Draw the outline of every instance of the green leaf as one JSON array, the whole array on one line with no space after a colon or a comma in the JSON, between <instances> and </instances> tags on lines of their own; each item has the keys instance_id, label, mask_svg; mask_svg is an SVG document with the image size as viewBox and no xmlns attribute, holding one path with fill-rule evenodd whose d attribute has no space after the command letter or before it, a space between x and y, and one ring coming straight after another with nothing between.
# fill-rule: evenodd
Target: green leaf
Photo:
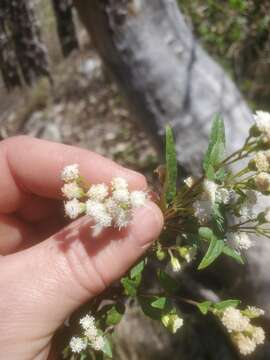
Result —
<instances>
[{"instance_id":1,"label":"green leaf","mask_svg":"<svg viewBox=\"0 0 270 360\"><path fill-rule=\"evenodd\" d=\"M210 242L214 234L213 233L212 229L211 229L207 227L200 227L199 230L199 236L203 239L205 239L209 241Z\"/></svg>"},{"instance_id":2,"label":"green leaf","mask_svg":"<svg viewBox=\"0 0 270 360\"><path fill-rule=\"evenodd\" d=\"M155 308L163 310L166 306L167 300L165 297L161 297L159 298L158 298L151 303L151 306Z\"/></svg>"},{"instance_id":3,"label":"green leaf","mask_svg":"<svg viewBox=\"0 0 270 360\"><path fill-rule=\"evenodd\" d=\"M144 297L140 296L138 298L141 308L145 315L149 317L154 320L158 320L160 321L162 317L163 316L171 311L172 307L170 302L168 301L165 302L165 305L163 309L157 308L158 307L153 307L153 303L157 302L157 297L155 296Z\"/></svg>"},{"instance_id":4,"label":"green leaf","mask_svg":"<svg viewBox=\"0 0 270 360\"><path fill-rule=\"evenodd\" d=\"M132 280L127 277L125 277L121 279L121 283L124 288L124 291L127 296L136 297L137 293L138 286L140 285L141 276L140 275L135 278L137 279Z\"/></svg>"},{"instance_id":5,"label":"green leaf","mask_svg":"<svg viewBox=\"0 0 270 360\"><path fill-rule=\"evenodd\" d=\"M198 269L200 270L204 269L214 262L219 256L222 252L224 247L224 241L222 240L217 239L214 235L212 238L208 249L207 252L199 265Z\"/></svg>"},{"instance_id":6,"label":"green leaf","mask_svg":"<svg viewBox=\"0 0 270 360\"><path fill-rule=\"evenodd\" d=\"M212 302L210 301L204 301L206 302L198 303L197 306L203 315L206 315L211 307L212 306Z\"/></svg>"},{"instance_id":7,"label":"green leaf","mask_svg":"<svg viewBox=\"0 0 270 360\"><path fill-rule=\"evenodd\" d=\"M157 274L159 283L165 291L169 293L169 294L173 294L177 292L179 288L179 283L164 271L159 269Z\"/></svg>"},{"instance_id":8,"label":"green leaf","mask_svg":"<svg viewBox=\"0 0 270 360\"><path fill-rule=\"evenodd\" d=\"M123 316L123 313L122 308L120 311L120 307L116 305L115 304L112 308L107 311L106 324L110 326L115 325L117 325L121 320Z\"/></svg>"},{"instance_id":9,"label":"green leaf","mask_svg":"<svg viewBox=\"0 0 270 360\"><path fill-rule=\"evenodd\" d=\"M108 338L105 335L104 339L105 343L102 349L102 351L107 357L112 358L113 356L112 351L112 347L110 342Z\"/></svg>"},{"instance_id":10,"label":"green leaf","mask_svg":"<svg viewBox=\"0 0 270 360\"><path fill-rule=\"evenodd\" d=\"M135 278L143 272L146 262L147 261L143 260L136 265L130 270L130 278L133 279Z\"/></svg>"},{"instance_id":11,"label":"green leaf","mask_svg":"<svg viewBox=\"0 0 270 360\"><path fill-rule=\"evenodd\" d=\"M172 202L176 195L177 177L177 158L176 151L173 134L172 130L168 125L166 128L166 170L165 191L165 195L167 204Z\"/></svg>"},{"instance_id":12,"label":"green leaf","mask_svg":"<svg viewBox=\"0 0 270 360\"><path fill-rule=\"evenodd\" d=\"M225 233L226 233L227 225L225 209L223 205L224 204L215 203L212 208L212 216L213 226L215 234L221 237L224 237Z\"/></svg>"},{"instance_id":13,"label":"green leaf","mask_svg":"<svg viewBox=\"0 0 270 360\"><path fill-rule=\"evenodd\" d=\"M238 263L243 264L244 264L244 260L240 254L234 249L227 245L225 245L223 249L223 253L228 256L236 260Z\"/></svg>"},{"instance_id":14,"label":"green leaf","mask_svg":"<svg viewBox=\"0 0 270 360\"><path fill-rule=\"evenodd\" d=\"M215 171L218 164L223 160L225 152L225 130L224 123L221 117L218 114L214 119L211 131L209 145L203 161L203 168L208 179L212 180L216 179Z\"/></svg>"},{"instance_id":15,"label":"green leaf","mask_svg":"<svg viewBox=\"0 0 270 360\"><path fill-rule=\"evenodd\" d=\"M226 300L218 303L213 304L213 306L216 310L221 311L222 311L229 307L233 307L236 308L241 302L240 300L236 300L228 299L230 300Z\"/></svg>"}]
</instances>

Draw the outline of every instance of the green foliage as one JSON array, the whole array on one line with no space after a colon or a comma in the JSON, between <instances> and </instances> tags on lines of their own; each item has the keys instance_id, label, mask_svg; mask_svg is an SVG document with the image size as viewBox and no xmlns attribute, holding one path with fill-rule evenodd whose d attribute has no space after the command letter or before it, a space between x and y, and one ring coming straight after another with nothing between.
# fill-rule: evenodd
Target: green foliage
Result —
<instances>
[{"instance_id":1,"label":"green foliage","mask_svg":"<svg viewBox=\"0 0 270 360\"><path fill-rule=\"evenodd\" d=\"M105 343L103 348L102 349L103 354L110 358L113 358L112 347L112 346L109 340L105 335L104 338Z\"/></svg>"},{"instance_id":2,"label":"green foliage","mask_svg":"<svg viewBox=\"0 0 270 360\"><path fill-rule=\"evenodd\" d=\"M203 167L206 177L210 180L216 180L216 171L218 166L224 158L225 150L225 134L224 121L218 114L214 120L212 126L208 148L203 160Z\"/></svg>"},{"instance_id":3,"label":"green foliage","mask_svg":"<svg viewBox=\"0 0 270 360\"><path fill-rule=\"evenodd\" d=\"M222 301L218 303L214 303L210 301L206 301L199 303L197 303L197 306L201 313L204 315L208 314L210 312L215 312L213 313L217 312L215 311L222 312L227 309L225 308L232 307L236 308L240 305L240 301L239 300L227 299L229 300Z\"/></svg>"},{"instance_id":4,"label":"green foliage","mask_svg":"<svg viewBox=\"0 0 270 360\"><path fill-rule=\"evenodd\" d=\"M168 125L166 128L166 172L165 187L165 191L166 203L169 204L172 202L176 195L177 173L177 158L176 151L173 134L172 130Z\"/></svg>"},{"instance_id":5,"label":"green foliage","mask_svg":"<svg viewBox=\"0 0 270 360\"><path fill-rule=\"evenodd\" d=\"M120 307L116 305L114 305L107 311L106 324L109 326L113 326L118 324L121 320L123 316L123 312L121 308L120 310Z\"/></svg>"},{"instance_id":6,"label":"green foliage","mask_svg":"<svg viewBox=\"0 0 270 360\"><path fill-rule=\"evenodd\" d=\"M158 281L161 286L167 293L172 294L176 293L179 289L179 283L172 277L164 271L160 269L158 271Z\"/></svg>"},{"instance_id":7,"label":"green foliage","mask_svg":"<svg viewBox=\"0 0 270 360\"><path fill-rule=\"evenodd\" d=\"M220 256L223 251L224 245L224 241L219 239L213 234L209 247L204 257L198 267L199 271L200 270L204 269L210 265Z\"/></svg>"}]
</instances>

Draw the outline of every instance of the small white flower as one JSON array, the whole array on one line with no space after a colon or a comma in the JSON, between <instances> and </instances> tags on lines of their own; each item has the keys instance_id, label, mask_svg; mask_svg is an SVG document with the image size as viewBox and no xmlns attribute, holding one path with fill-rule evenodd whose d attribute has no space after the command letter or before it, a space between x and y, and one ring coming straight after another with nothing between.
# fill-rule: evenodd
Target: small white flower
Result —
<instances>
[{"instance_id":1,"label":"small white flower","mask_svg":"<svg viewBox=\"0 0 270 360\"><path fill-rule=\"evenodd\" d=\"M107 197L109 193L108 186L104 184L98 184L96 185L92 185L89 190L88 189L87 195L91 200L100 201L104 201L106 197Z\"/></svg>"},{"instance_id":2,"label":"small white flower","mask_svg":"<svg viewBox=\"0 0 270 360\"><path fill-rule=\"evenodd\" d=\"M216 198L218 202L225 204L225 205L230 203L231 199L232 199L233 191L231 191L225 188L219 188L216 193Z\"/></svg>"},{"instance_id":3,"label":"small white flower","mask_svg":"<svg viewBox=\"0 0 270 360\"><path fill-rule=\"evenodd\" d=\"M212 212L212 205L210 201L206 200L198 200L193 203L194 213L194 215L198 220L201 225L208 223L210 221Z\"/></svg>"},{"instance_id":4,"label":"small white flower","mask_svg":"<svg viewBox=\"0 0 270 360\"><path fill-rule=\"evenodd\" d=\"M141 191L132 191L130 195L131 206L134 208L139 208L144 206L145 205L147 196L145 192Z\"/></svg>"},{"instance_id":5,"label":"small white flower","mask_svg":"<svg viewBox=\"0 0 270 360\"><path fill-rule=\"evenodd\" d=\"M105 341L103 337L102 336L98 336L91 342L91 346L97 351L101 351L105 344Z\"/></svg>"},{"instance_id":6,"label":"small white flower","mask_svg":"<svg viewBox=\"0 0 270 360\"><path fill-rule=\"evenodd\" d=\"M103 227L110 227L112 223L112 218L110 214L108 212L104 204L102 203L91 200L86 201L86 214L91 217L92 217L96 224L97 224Z\"/></svg>"},{"instance_id":7,"label":"small white flower","mask_svg":"<svg viewBox=\"0 0 270 360\"><path fill-rule=\"evenodd\" d=\"M252 329L252 338L256 344L256 345L260 345L264 343L265 341L265 333L263 329L264 328L253 326Z\"/></svg>"},{"instance_id":8,"label":"small white flower","mask_svg":"<svg viewBox=\"0 0 270 360\"><path fill-rule=\"evenodd\" d=\"M254 161L255 159L255 164L258 171L261 172L267 172L269 169L269 162L267 157L264 151L259 151L256 155Z\"/></svg>"},{"instance_id":9,"label":"small white flower","mask_svg":"<svg viewBox=\"0 0 270 360\"><path fill-rule=\"evenodd\" d=\"M218 187L218 186L215 182L208 180L204 180L203 186L204 190L203 196L204 196L203 200L210 200L212 204L214 204L216 199L216 194Z\"/></svg>"},{"instance_id":10,"label":"small white flower","mask_svg":"<svg viewBox=\"0 0 270 360\"><path fill-rule=\"evenodd\" d=\"M117 178L113 178L111 182L112 188L113 190L117 190L126 189L128 188L128 184L126 180L125 179L120 177L115 177Z\"/></svg>"},{"instance_id":11,"label":"small white flower","mask_svg":"<svg viewBox=\"0 0 270 360\"><path fill-rule=\"evenodd\" d=\"M126 210L119 208L116 215L114 221L115 219L115 225L120 229L124 228L128 226L132 218L131 213L129 210Z\"/></svg>"},{"instance_id":12,"label":"small white flower","mask_svg":"<svg viewBox=\"0 0 270 360\"><path fill-rule=\"evenodd\" d=\"M64 203L65 210L65 214L71 219L76 219L84 210L84 204L80 202L76 199L74 199Z\"/></svg>"},{"instance_id":13,"label":"small white flower","mask_svg":"<svg viewBox=\"0 0 270 360\"><path fill-rule=\"evenodd\" d=\"M189 177L185 179L184 182L188 188L191 188L195 183L195 179L193 177Z\"/></svg>"},{"instance_id":14,"label":"small white flower","mask_svg":"<svg viewBox=\"0 0 270 360\"><path fill-rule=\"evenodd\" d=\"M247 234L248 233L242 232L236 232L238 233L234 233L232 236L234 240L235 244L239 250L247 250L253 246L253 243Z\"/></svg>"},{"instance_id":15,"label":"small white flower","mask_svg":"<svg viewBox=\"0 0 270 360\"><path fill-rule=\"evenodd\" d=\"M85 335L90 341L94 339L95 339L96 335L97 337L98 332L97 328L93 325L93 326L86 329L84 335L85 333Z\"/></svg>"},{"instance_id":16,"label":"small white flower","mask_svg":"<svg viewBox=\"0 0 270 360\"><path fill-rule=\"evenodd\" d=\"M263 111L256 111L256 112L254 115L255 122L257 127L260 132L268 132L270 128L270 113Z\"/></svg>"},{"instance_id":17,"label":"small white flower","mask_svg":"<svg viewBox=\"0 0 270 360\"><path fill-rule=\"evenodd\" d=\"M115 217L117 215L119 208L119 206L112 198L108 198L105 202L105 206L109 214L113 217Z\"/></svg>"},{"instance_id":18,"label":"small white flower","mask_svg":"<svg viewBox=\"0 0 270 360\"><path fill-rule=\"evenodd\" d=\"M62 181L66 182L70 182L74 181L78 179L80 175L79 172L79 165L77 164L72 164L74 165L69 165L64 168L61 174L61 177Z\"/></svg>"},{"instance_id":19,"label":"small white flower","mask_svg":"<svg viewBox=\"0 0 270 360\"><path fill-rule=\"evenodd\" d=\"M241 311L237 309L232 307L228 307L224 312L222 316L221 320L224 326L227 328L228 332L242 332L246 330L250 323L250 321L247 317L242 315Z\"/></svg>"},{"instance_id":20,"label":"small white flower","mask_svg":"<svg viewBox=\"0 0 270 360\"><path fill-rule=\"evenodd\" d=\"M250 337L246 336L241 333L237 333L233 336L233 340L236 344L239 349L240 353L245 356L249 355L254 352L254 351L256 348L256 343Z\"/></svg>"},{"instance_id":21,"label":"small white flower","mask_svg":"<svg viewBox=\"0 0 270 360\"><path fill-rule=\"evenodd\" d=\"M81 352L87 348L87 342L84 340L78 337L72 337L72 338L69 345L70 345L71 351L74 353L79 353Z\"/></svg>"},{"instance_id":22,"label":"small white flower","mask_svg":"<svg viewBox=\"0 0 270 360\"><path fill-rule=\"evenodd\" d=\"M266 208L265 210L265 214L264 217L265 215L265 220L268 222L270 222L270 208Z\"/></svg>"},{"instance_id":23,"label":"small white flower","mask_svg":"<svg viewBox=\"0 0 270 360\"><path fill-rule=\"evenodd\" d=\"M265 172L260 172L255 178L255 184L258 190L262 192L268 191L270 187L270 176L269 174Z\"/></svg>"},{"instance_id":24,"label":"small white flower","mask_svg":"<svg viewBox=\"0 0 270 360\"><path fill-rule=\"evenodd\" d=\"M76 182L72 182L70 183L66 183L62 188L62 192L64 196L68 199L78 199L82 197L83 195L83 190L78 186Z\"/></svg>"},{"instance_id":25,"label":"small white flower","mask_svg":"<svg viewBox=\"0 0 270 360\"><path fill-rule=\"evenodd\" d=\"M248 316L255 317L259 317L264 315L265 313L266 312L262 309L258 308L254 306L248 306L246 311L250 315Z\"/></svg>"},{"instance_id":26,"label":"small white flower","mask_svg":"<svg viewBox=\"0 0 270 360\"><path fill-rule=\"evenodd\" d=\"M128 190L126 189L117 189L113 191L112 196L113 200L117 202L117 203L121 203L125 204L129 202L130 198L130 195Z\"/></svg>"},{"instance_id":27,"label":"small white flower","mask_svg":"<svg viewBox=\"0 0 270 360\"><path fill-rule=\"evenodd\" d=\"M86 330L93 327L94 325L95 327L95 320L93 316L87 315L82 318L81 318L79 322L83 329Z\"/></svg>"},{"instance_id":28,"label":"small white flower","mask_svg":"<svg viewBox=\"0 0 270 360\"><path fill-rule=\"evenodd\" d=\"M178 259L176 257L172 256L171 259L171 265L174 272L180 272L182 268L180 263Z\"/></svg>"},{"instance_id":29,"label":"small white flower","mask_svg":"<svg viewBox=\"0 0 270 360\"><path fill-rule=\"evenodd\" d=\"M182 327L184 323L183 319L177 316L173 321L172 324L172 331L174 335L181 327Z\"/></svg>"}]
</instances>

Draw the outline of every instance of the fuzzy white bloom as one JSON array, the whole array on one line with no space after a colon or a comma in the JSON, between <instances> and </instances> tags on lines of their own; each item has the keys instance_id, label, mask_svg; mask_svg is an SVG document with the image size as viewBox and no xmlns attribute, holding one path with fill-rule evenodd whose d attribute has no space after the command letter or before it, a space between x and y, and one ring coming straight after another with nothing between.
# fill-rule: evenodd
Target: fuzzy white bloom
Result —
<instances>
[{"instance_id":1,"label":"fuzzy white bloom","mask_svg":"<svg viewBox=\"0 0 270 360\"><path fill-rule=\"evenodd\" d=\"M79 322L83 329L86 330L95 326L95 318L93 316L87 315L82 318L81 318Z\"/></svg>"},{"instance_id":2,"label":"fuzzy white bloom","mask_svg":"<svg viewBox=\"0 0 270 360\"><path fill-rule=\"evenodd\" d=\"M182 318L181 318L176 314L166 314L168 315L164 315L161 320L162 320L163 325L167 328L169 328L172 332L174 334L183 326L184 322Z\"/></svg>"},{"instance_id":3,"label":"fuzzy white bloom","mask_svg":"<svg viewBox=\"0 0 270 360\"><path fill-rule=\"evenodd\" d=\"M117 178L113 178L111 182L112 189L115 190L127 189L128 188L128 184L126 180L125 179L120 177L115 177Z\"/></svg>"},{"instance_id":4,"label":"fuzzy white bloom","mask_svg":"<svg viewBox=\"0 0 270 360\"><path fill-rule=\"evenodd\" d=\"M269 162L265 152L263 151L259 151L254 158L256 167L259 172L267 172L269 169Z\"/></svg>"},{"instance_id":5,"label":"fuzzy white bloom","mask_svg":"<svg viewBox=\"0 0 270 360\"><path fill-rule=\"evenodd\" d=\"M100 201L100 202L106 200L104 199L108 196L109 192L108 186L104 184L99 184L95 185L92 185L89 190L88 189L87 195L91 200Z\"/></svg>"},{"instance_id":6,"label":"fuzzy white bloom","mask_svg":"<svg viewBox=\"0 0 270 360\"><path fill-rule=\"evenodd\" d=\"M172 331L174 335L181 327L182 327L184 323L183 319L177 316L173 321L172 324Z\"/></svg>"},{"instance_id":7,"label":"fuzzy white bloom","mask_svg":"<svg viewBox=\"0 0 270 360\"><path fill-rule=\"evenodd\" d=\"M98 336L91 342L91 346L97 351L101 351L105 344L105 341L103 337L102 336Z\"/></svg>"},{"instance_id":8,"label":"fuzzy white bloom","mask_svg":"<svg viewBox=\"0 0 270 360\"><path fill-rule=\"evenodd\" d=\"M87 348L87 342L79 337L72 337L72 338L69 344L72 352L75 353L79 353L83 351Z\"/></svg>"},{"instance_id":9,"label":"fuzzy white bloom","mask_svg":"<svg viewBox=\"0 0 270 360\"><path fill-rule=\"evenodd\" d=\"M214 204L216 199L216 194L218 187L218 186L215 182L208 180L204 180L203 186L204 190L204 194L203 195L205 200L210 200L212 204Z\"/></svg>"},{"instance_id":10,"label":"fuzzy white bloom","mask_svg":"<svg viewBox=\"0 0 270 360\"><path fill-rule=\"evenodd\" d=\"M125 210L120 208L117 210L117 214L115 216L115 224L119 229L120 230L128 226L132 218L131 213L129 210Z\"/></svg>"},{"instance_id":11,"label":"fuzzy white bloom","mask_svg":"<svg viewBox=\"0 0 270 360\"><path fill-rule=\"evenodd\" d=\"M270 208L269 207L265 209L265 214L264 217L265 215L265 220L268 222L270 222Z\"/></svg>"},{"instance_id":12,"label":"fuzzy white bloom","mask_svg":"<svg viewBox=\"0 0 270 360\"><path fill-rule=\"evenodd\" d=\"M256 111L256 113L254 115L255 122L257 127L259 131L263 133L266 132L270 131L270 113L263 111Z\"/></svg>"},{"instance_id":13,"label":"fuzzy white bloom","mask_svg":"<svg viewBox=\"0 0 270 360\"><path fill-rule=\"evenodd\" d=\"M225 188L219 188L216 193L216 198L218 202L225 204L229 204L231 200L233 191L231 191Z\"/></svg>"},{"instance_id":14,"label":"fuzzy white bloom","mask_svg":"<svg viewBox=\"0 0 270 360\"><path fill-rule=\"evenodd\" d=\"M240 353L245 356L249 355L254 352L256 348L256 344L253 339L249 337L242 334L242 333L238 333L233 336L233 340L236 344L239 349Z\"/></svg>"},{"instance_id":15,"label":"fuzzy white bloom","mask_svg":"<svg viewBox=\"0 0 270 360\"><path fill-rule=\"evenodd\" d=\"M247 250L253 246L253 243L249 237L247 233L243 232L236 232L238 233L233 233L232 237L235 243L235 244L239 250Z\"/></svg>"},{"instance_id":16,"label":"fuzzy white bloom","mask_svg":"<svg viewBox=\"0 0 270 360\"><path fill-rule=\"evenodd\" d=\"M195 183L195 179L193 177L189 177L185 179L184 182L188 188L191 188Z\"/></svg>"},{"instance_id":17,"label":"fuzzy white bloom","mask_svg":"<svg viewBox=\"0 0 270 360\"><path fill-rule=\"evenodd\" d=\"M61 174L61 177L62 181L66 182L70 182L74 181L78 179L80 175L79 172L79 165L77 164L72 164L74 165L69 165L64 168Z\"/></svg>"},{"instance_id":18,"label":"fuzzy white bloom","mask_svg":"<svg viewBox=\"0 0 270 360\"><path fill-rule=\"evenodd\" d=\"M205 224L210 221L212 212L212 205L210 201L206 200L198 200L193 203L194 213L194 215L198 220L201 225Z\"/></svg>"},{"instance_id":19,"label":"fuzzy white bloom","mask_svg":"<svg viewBox=\"0 0 270 360\"><path fill-rule=\"evenodd\" d=\"M128 189L117 189L113 191L112 195L113 201L114 199L117 203L121 203L124 204L128 203L130 199L130 195Z\"/></svg>"},{"instance_id":20,"label":"fuzzy white bloom","mask_svg":"<svg viewBox=\"0 0 270 360\"><path fill-rule=\"evenodd\" d=\"M264 315L265 313L266 312L262 309L258 308L254 306L248 306L246 310L246 311L249 315L247 316L254 317L259 317Z\"/></svg>"},{"instance_id":21,"label":"fuzzy white bloom","mask_svg":"<svg viewBox=\"0 0 270 360\"><path fill-rule=\"evenodd\" d=\"M250 321L247 317L242 315L241 311L237 309L232 307L228 307L224 312L222 316L221 320L224 326L227 328L228 332L241 332L245 331L248 327L250 323Z\"/></svg>"},{"instance_id":22,"label":"fuzzy white bloom","mask_svg":"<svg viewBox=\"0 0 270 360\"><path fill-rule=\"evenodd\" d=\"M86 205L86 214L91 217L92 217L96 224L101 226L102 227L110 227L112 223L112 218L110 214L108 212L105 205L103 203L91 200L87 200Z\"/></svg>"},{"instance_id":23,"label":"fuzzy white bloom","mask_svg":"<svg viewBox=\"0 0 270 360\"><path fill-rule=\"evenodd\" d=\"M177 258L172 256L171 258L171 262L172 270L175 272L180 272L182 268L180 263L178 259Z\"/></svg>"},{"instance_id":24,"label":"fuzzy white bloom","mask_svg":"<svg viewBox=\"0 0 270 360\"><path fill-rule=\"evenodd\" d=\"M93 325L93 326L86 329L84 335L85 333L85 335L89 340L93 340L98 334L98 331L95 325Z\"/></svg>"},{"instance_id":25,"label":"fuzzy white bloom","mask_svg":"<svg viewBox=\"0 0 270 360\"><path fill-rule=\"evenodd\" d=\"M139 208L144 206L146 202L147 196L147 194L145 192L141 191L133 191L132 193L131 191L130 198L131 206L134 208Z\"/></svg>"},{"instance_id":26,"label":"fuzzy white bloom","mask_svg":"<svg viewBox=\"0 0 270 360\"><path fill-rule=\"evenodd\" d=\"M256 344L256 345L260 345L264 343L265 341L265 333L262 327L253 326L252 329L252 338Z\"/></svg>"},{"instance_id":27,"label":"fuzzy white bloom","mask_svg":"<svg viewBox=\"0 0 270 360\"><path fill-rule=\"evenodd\" d=\"M82 197L84 193L82 188L80 188L76 182L70 182L72 183L68 183L64 184L64 185L61 190L62 190L63 195L68 199L70 200L73 199L78 199Z\"/></svg>"},{"instance_id":28,"label":"fuzzy white bloom","mask_svg":"<svg viewBox=\"0 0 270 360\"><path fill-rule=\"evenodd\" d=\"M257 189L262 192L268 191L270 187L270 176L269 174L265 172L260 172L255 178L255 184Z\"/></svg>"},{"instance_id":29,"label":"fuzzy white bloom","mask_svg":"<svg viewBox=\"0 0 270 360\"><path fill-rule=\"evenodd\" d=\"M114 218L117 214L119 210L119 204L115 203L117 202L112 199L113 198L109 198L104 202L106 203L104 203L107 210L110 215Z\"/></svg>"},{"instance_id":30,"label":"fuzzy white bloom","mask_svg":"<svg viewBox=\"0 0 270 360\"><path fill-rule=\"evenodd\" d=\"M77 200L79 199L72 199L74 200L70 200L64 203L65 213L70 219L75 219L83 212L85 207L84 204L79 201Z\"/></svg>"}]
</instances>

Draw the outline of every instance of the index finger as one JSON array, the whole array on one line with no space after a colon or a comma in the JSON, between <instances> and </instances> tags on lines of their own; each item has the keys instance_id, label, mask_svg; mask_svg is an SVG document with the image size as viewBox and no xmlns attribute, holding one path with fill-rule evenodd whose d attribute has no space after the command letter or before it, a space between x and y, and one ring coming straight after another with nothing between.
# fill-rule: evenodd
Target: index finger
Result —
<instances>
[{"instance_id":1,"label":"index finger","mask_svg":"<svg viewBox=\"0 0 270 360\"><path fill-rule=\"evenodd\" d=\"M2 169L0 179L0 212L5 213L13 212L22 206L26 193L34 194L39 196L53 199L57 199L61 197L61 191L62 182L60 176L62 170L66 165L75 164L79 164L80 172L90 183L110 182L113 177L122 177L127 180L131 188L146 188L146 182L144 176L138 173L123 167L106 158L87 150L75 147L33 138L25 136L19 136L5 140L0 143L0 169Z\"/></svg>"}]
</instances>

